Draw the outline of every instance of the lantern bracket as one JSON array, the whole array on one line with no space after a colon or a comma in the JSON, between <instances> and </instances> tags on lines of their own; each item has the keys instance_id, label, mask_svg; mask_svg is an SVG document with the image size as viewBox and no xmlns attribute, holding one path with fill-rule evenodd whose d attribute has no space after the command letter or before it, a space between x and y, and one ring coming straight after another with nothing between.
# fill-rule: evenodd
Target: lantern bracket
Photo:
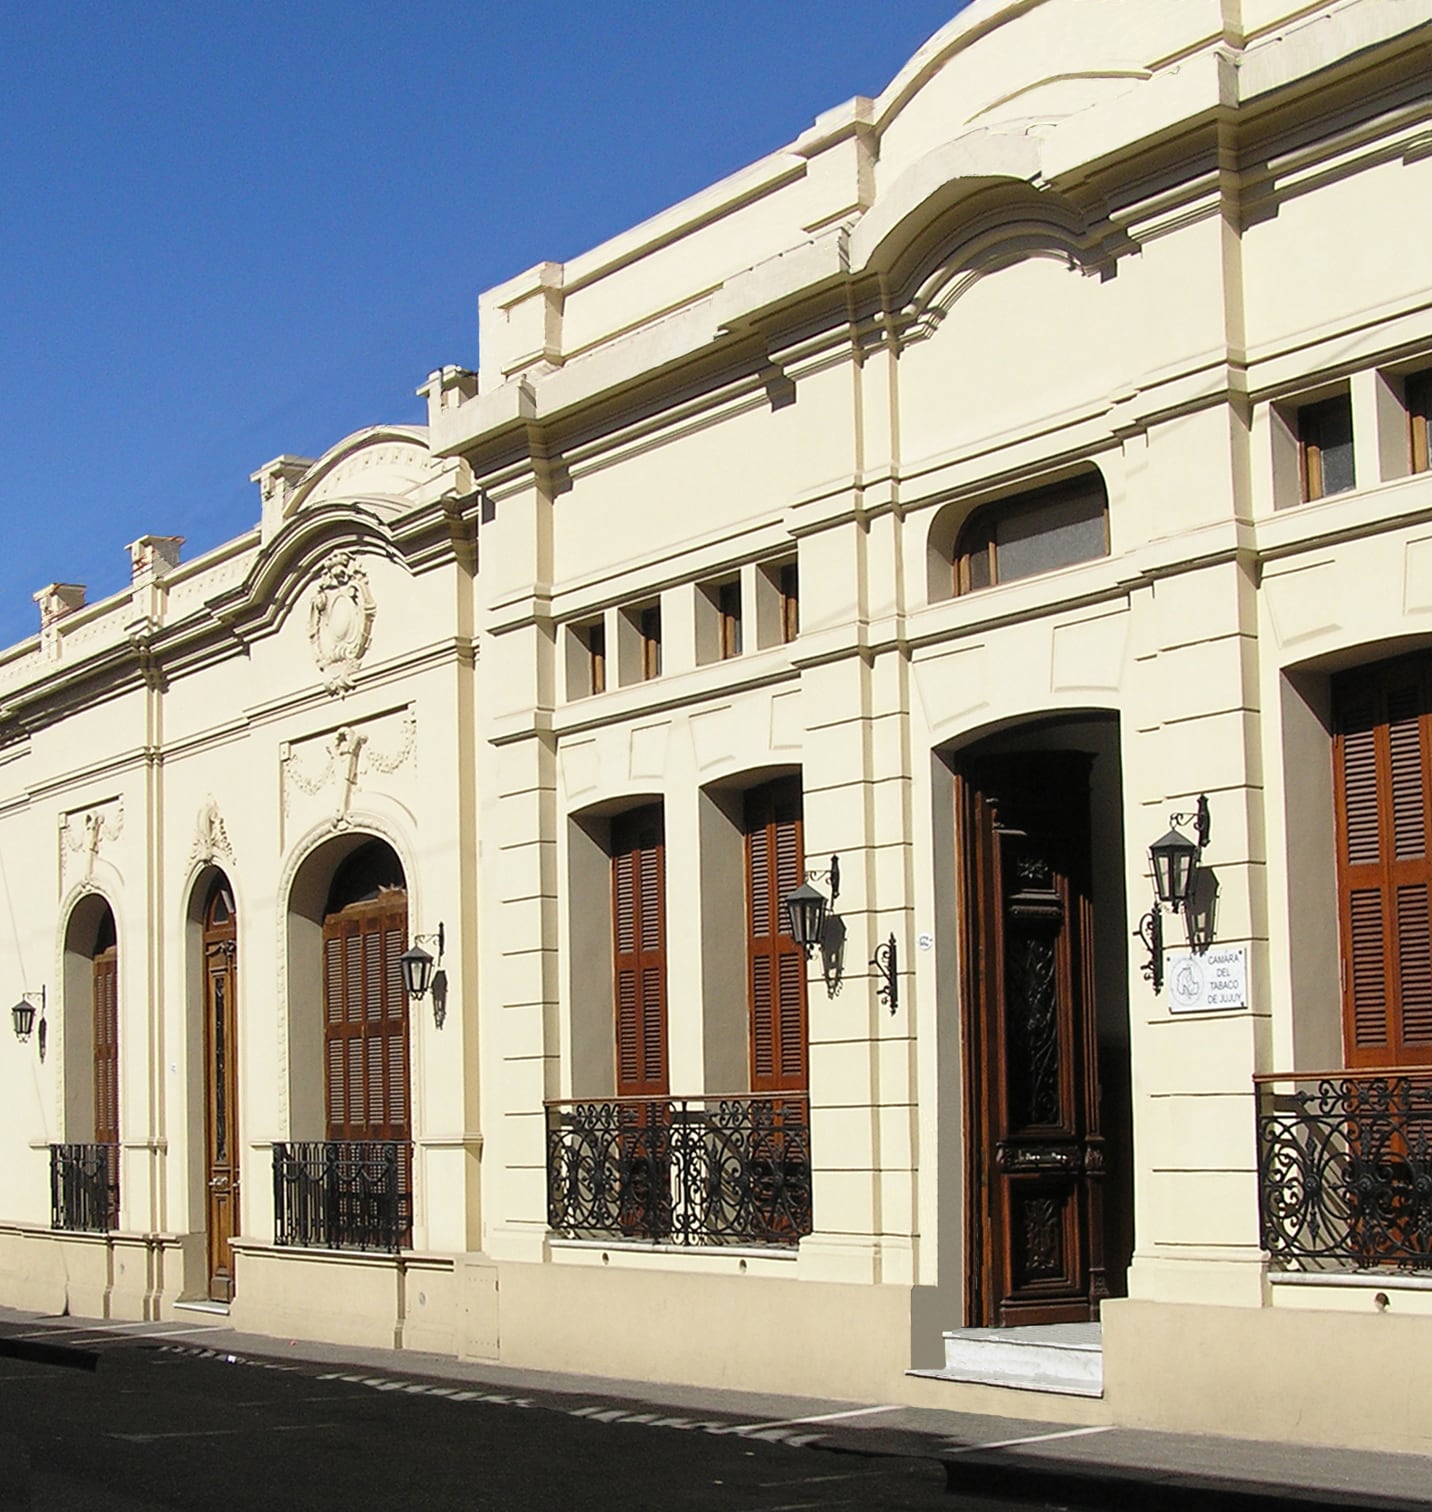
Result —
<instances>
[{"instance_id":1,"label":"lantern bracket","mask_svg":"<svg viewBox=\"0 0 1432 1512\"><path fill-rule=\"evenodd\" d=\"M1160 993L1163 983L1163 939L1161 910L1157 901L1150 911L1141 918L1133 936L1139 939L1148 952L1148 959L1141 967L1142 974L1150 983L1155 994Z\"/></svg>"},{"instance_id":2,"label":"lantern bracket","mask_svg":"<svg viewBox=\"0 0 1432 1512\"><path fill-rule=\"evenodd\" d=\"M898 1006L898 947L896 937L892 931L885 943L877 947L869 964L879 979L877 990L878 999L887 1005L892 1016L896 1013Z\"/></svg>"},{"instance_id":3,"label":"lantern bracket","mask_svg":"<svg viewBox=\"0 0 1432 1512\"><path fill-rule=\"evenodd\" d=\"M1193 825L1198 848L1200 852L1206 848L1209 842L1211 823L1209 806L1206 794L1200 794L1194 811L1190 813L1178 812L1169 814L1169 823L1172 828L1181 828L1188 825Z\"/></svg>"}]
</instances>

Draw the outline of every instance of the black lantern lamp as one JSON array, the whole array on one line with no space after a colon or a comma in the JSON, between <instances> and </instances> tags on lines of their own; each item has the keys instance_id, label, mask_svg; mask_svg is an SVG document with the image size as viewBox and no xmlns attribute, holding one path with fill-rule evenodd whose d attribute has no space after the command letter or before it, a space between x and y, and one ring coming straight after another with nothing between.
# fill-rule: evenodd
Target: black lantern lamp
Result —
<instances>
[{"instance_id":1,"label":"black lantern lamp","mask_svg":"<svg viewBox=\"0 0 1432 1512\"><path fill-rule=\"evenodd\" d=\"M784 901L788 915L792 937L808 959L822 939L828 904L825 896L807 880L786 895Z\"/></svg>"},{"instance_id":2,"label":"black lantern lamp","mask_svg":"<svg viewBox=\"0 0 1432 1512\"><path fill-rule=\"evenodd\" d=\"M411 947L401 955L400 961L405 989L410 998L416 1001L422 1001L431 986L435 966L440 964L444 948L444 927L441 922L435 935L415 935ZM421 944L425 941L435 943L437 950L436 958Z\"/></svg>"},{"instance_id":3,"label":"black lantern lamp","mask_svg":"<svg viewBox=\"0 0 1432 1512\"><path fill-rule=\"evenodd\" d=\"M1163 938L1161 905L1187 914L1196 895L1202 851L1209 841L1210 819L1207 796L1201 794L1193 814L1170 814L1170 830L1148 848L1155 889L1155 907L1140 920L1135 933L1148 951L1149 959L1141 969L1156 994L1163 984ZM1191 839L1177 827L1192 824L1196 839Z\"/></svg>"},{"instance_id":4,"label":"black lantern lamp","mask_svg":"<svg viewBox=\"0 0 1432 1512\"><path fill-rule=\"evenodd\" d=\"M816 871L806 872L800 885L784 896L783 901L787 912L792 938L802 949L808 960L824 940L827 910L839 897L839 855L832 855L829 871L823 873ZM831 888L830 901L812 884L812 878L823 877L828 878Z\"/></svg>"},{"instance_id":5,"label":"black lantern lamp","mask_svg":"<svg viewBox=\"0 0 1432 1512\"><path fill-rule=\"evenodd\" d=\"M36 999L38 999L38 1007L43 1012L45 996L43 987L38 993L25 992L11 1009L13 1028L18 1041L24 1043L28 1041L34 1029L37 1009Z\"/></svg>"},{"instance_id":6,"label":"black lantern lamp","mask_svg":"<svg viewBox=\"0 0 1432 1512\"><path fill-rule=\"evenodd\" d=\"M1159 902L1172 908L1176 914L1191 895L1194 876L1200 854L1200 847L1176 829L1172 828L1149 847L1156 894Z\"/></svg>"}]
</instances>

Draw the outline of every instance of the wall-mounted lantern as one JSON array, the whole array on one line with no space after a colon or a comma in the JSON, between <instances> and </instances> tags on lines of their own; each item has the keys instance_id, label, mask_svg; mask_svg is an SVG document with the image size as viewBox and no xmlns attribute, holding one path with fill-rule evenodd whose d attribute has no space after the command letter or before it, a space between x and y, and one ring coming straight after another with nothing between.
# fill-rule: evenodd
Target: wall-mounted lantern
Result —
<instances>
[{"instance_id":1,"label":"wall-mounted lantern","mask_svg":"<svg viewBox=\"0 0 1432 1512\"><path fill-rule=\"evenodd\" d=\"M1140 921L1134 933L1148 950L1149 958L1142 968L1143 975L1150 981L1155 993L1160 992L1163 982L1163 932L1161 906L1189 915L1191 903L1197 893L1201 857L1210 835L1210 816L1206 795L1200 795L1194 813L1171 813L1169 831L1148 848L1156 895L1154 906ZM1179 826L1192 824L1196 839L1191 839L1179 830ZM1190 942L1193 943L1193 931L1190 927Z\"/></svg>"},{"instance_id":2,"label":"wall-mounted lantern","mask_svg":"<svg viewBox=\"0 0 1432 1512\"><path fill-rule=\"evenodd\" d=\"M45 1004L45 990L43 986L38 992L24 992L11 1009L13 1027L18 1042L26 1043L34 1030L37 1006L42 1018Z\"/></svg>"},{"instance_id":3,"label":"wall-mounted lantern","mask_svg":"<svg viewBox=\"0 0 1432 1512\"><path fill-rule=\"evenodd\" d=\"M791 937L802 949L808 961L824 940L827 911L839 898L839 856L833 854L828 872L806 871L800 885L785 895L783 901L788 915ZM811 882L818 877L828 880L831 890L829 901Z\"/></svg>"},{"instance_id":4,"label":"wall-mounted lantern","mask_svg":"<svg viewBox=\"0 0 1432 1512\"><path fill-rule=\"evenodd\" d=\"M439 983L444 975L439 971L437 980L433 979L435 968L440 968L445 944L444 924L440 922L435 934L414 934L412 946L399 957L406 992L413 1001L422 1001L432 986L434 991L434 1012L436 1025L441 1028L443 1018L443 1007L440 1001ZM436 958L422 946L424 942L435 944L437 952Z\"/></svg>"}]
</instances>

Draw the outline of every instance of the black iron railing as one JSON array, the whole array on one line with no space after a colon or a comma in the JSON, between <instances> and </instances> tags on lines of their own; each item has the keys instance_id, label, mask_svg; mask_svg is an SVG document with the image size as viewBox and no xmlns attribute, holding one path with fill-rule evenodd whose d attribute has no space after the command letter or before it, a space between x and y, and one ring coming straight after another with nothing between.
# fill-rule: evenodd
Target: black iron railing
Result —
<instances>
[{"instance_id":1,"label":"black iron railing","mask_svg":"<svg viewBox=\"0 0 1432 1512\"><path fill-rule=\"evenodd\" d=\"M50 1146L51 1176L52 1228L63 1231L104 1233L119 1228L119 1152L117 1146L108 1144L64 1144Z\"/></svg>"},{"instance_id":2,"label":"black iron railing","mask_svg":"<svg viewBox=\"0 0 1432 1512\"><path fill-rule=\"evenodd\" d=\"M394 1141L326 1141L273 1144L275 1243L280 1246L395 1252L411 1245L411 1146Z\"/></svg>"},{"instance_id":3,"label":"black iron railing","mask_svg":"<svg viewBox=\"0 0 1432 1512\"><path fill-rule=\"evenodd\" d=\"M1274 1268L1312 1270L1390 1267L1432 1271L1432 1073L1336 1071L1256 1077L1261 1240Z\"/></svg>"},{"instance_id":4,"label":"black iron railing","mask_svg":"<svg viewBox=\"0 0 1432 1512\"><path fill-rule=\"evenodd\" d=\"M777 1094L722 1097L549 1102L546 1107L548 1222L552 1231L573 1238L627 1238L694 1246L743 1244L792 1246L813 1228L808 1101L802 1094Z\"/></svg>"}]
</instances>

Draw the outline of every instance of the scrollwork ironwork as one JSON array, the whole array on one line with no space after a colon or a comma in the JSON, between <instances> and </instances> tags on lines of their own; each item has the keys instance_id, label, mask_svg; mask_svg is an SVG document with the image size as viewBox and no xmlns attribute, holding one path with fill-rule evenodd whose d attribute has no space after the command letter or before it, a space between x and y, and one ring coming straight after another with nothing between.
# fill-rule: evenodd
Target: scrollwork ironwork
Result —
<instances>
[{"instance_id":1,"label":"scrollwork ironwork","mask_svg":"<svg viewBox=\"0 0 1432 1512\"><path fill-rule=\"evenodd\" d=\"M119 1151L117 1146L106 1144L72 1144L50 1146L51 1163L52 1228L59 1231L104 1233L119 1228Z\"/></svg>"},{"instance_id":2,"label":"scrollwork ironwork","mask_svg":"<svg viewBox=\"0 0 1432 1512\"><path fill-rule=\"evenodd\" d=\"M1277 1269L1397 1268L1432 1271L1432 1075L1394 1075L1348 1072L1306 1077L1283 1075L1256 1078L1261 1242Z\"/></svg>"},{"instance_id":3,"label":"scrollwork ironwork","mask_svg":"<svg viewBox=\"0 0 1432 1512\"><path fill-rule=\"evenodd\" d=\"M629 1238L687 1246L746 1244L788 1246L811 1231L811 1179L808 1104L803 1096L775 1095L669 1099L618 1099L547 1104L548 1226L555 1232L573 1238Z\"/></svg>"},{"instance_id":4,"label":"scrollwork ironwork","mask_svg":"<svg viewBox=\"0 0 1432 1512\"><path fill-rule=\"evenodd\" d=\"M397 1252L412 1242L411 1146L394 1141L322 1141L273 1144L275 1245L288 1247Z\"/></svg>"}]
</instances>

